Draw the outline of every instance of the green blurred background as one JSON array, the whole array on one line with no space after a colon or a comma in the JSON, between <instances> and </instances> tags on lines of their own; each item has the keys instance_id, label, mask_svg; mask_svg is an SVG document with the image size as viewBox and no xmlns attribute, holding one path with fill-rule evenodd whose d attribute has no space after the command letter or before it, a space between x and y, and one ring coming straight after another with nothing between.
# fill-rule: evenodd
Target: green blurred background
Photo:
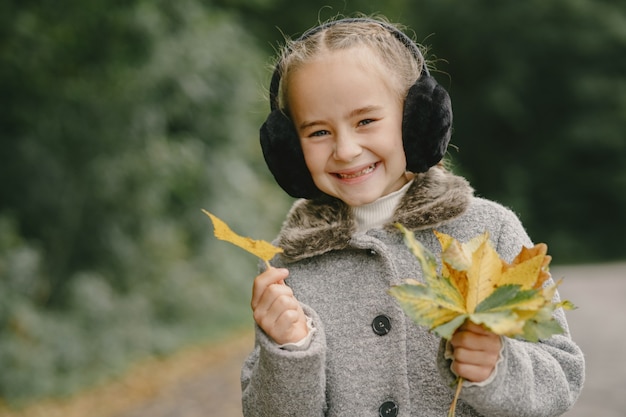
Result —
<instances>
[{"instance_id":1,"label":"green blurred background","mask_svg":"<svg viewBox=\"0 0 626 417\"><path fill-rule=\"evenodd\" d=\"M436 63L435 75L451 94L455 115L455 132L449 154L455 170L469 178L479 194L514 208L535 241L547 242L555 264L605 262L626 258L626 4L620 0L381 1L193 0L99 0L31 1L3 0L0 11L0 400L16 406L51 396L62 396L120 373L135 360L156 355L166 355L191 344L218 339L239 326L250 326L249 297L256 259L214 238L210 222L199 210L206 207L242 234L271 241L292 201L275 185L261 157L257 132L269 109L265 97L274 53L285 35L293 36L337 14L380 13L409 27L418 42L430 47L429 58Z\"/></svg>"}]
</instances>

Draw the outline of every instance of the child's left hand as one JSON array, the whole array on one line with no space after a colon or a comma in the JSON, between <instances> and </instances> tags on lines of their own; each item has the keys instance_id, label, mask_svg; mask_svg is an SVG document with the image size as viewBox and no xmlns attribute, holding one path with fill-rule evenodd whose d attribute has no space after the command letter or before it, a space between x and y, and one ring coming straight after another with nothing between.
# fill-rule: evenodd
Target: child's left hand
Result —
<instances>
[{"instance_id":1,"label":"child's left hand","mask_svg":"<svg viewBox=\"0 0 626 417\"><path fill-rule=\"evenodd\" d=\"M501 337L493 333L474 323L467 321L456 332L450 340L453 350L453 361L451 367L452 371L458 376L472 382L481 382L487 379L492 374L498 360L502 344Z\"/></svg>"}]
</instances>

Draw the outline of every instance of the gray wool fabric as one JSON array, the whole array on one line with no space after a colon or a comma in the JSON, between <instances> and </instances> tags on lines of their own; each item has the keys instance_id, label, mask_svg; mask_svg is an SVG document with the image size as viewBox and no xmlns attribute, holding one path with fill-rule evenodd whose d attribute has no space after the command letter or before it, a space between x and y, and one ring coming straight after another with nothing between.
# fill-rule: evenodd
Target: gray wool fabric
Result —
<instances>
[{"instance_id":1,"label":"gray wool fabric","mask_svg":"<svg viewBox=\"0 0 626 417\"><path fill-rule=\"evenodd\" d=\"M397 416L445 416L452 401L454 376L443 354L445 342L412 322L387 292L391 285L402 283L407 277L421 280L420 266L403 242L402 234L391 224L358 234L350 209L339 200L316 201L298 200L291 209L276 242L285 252L272 261L273 266L289 268L290 274L287 282L317 330L308 349L301 351L282 350L257 326L255 348L244 364L242 371L242 398L244 417L379 416L380 405L393 403L397 408ZM561 415L574 404L582 388L584 377L584 357L578 346L571 340L563 310L558 310L554 315L567 332L536 343L504 338L503 358L493 381L484 386L463 386L456 416L536 417ZM499 255L509 263L523 247L533 245L515 214L498 204L474 196L471 188L465 180L436 166L426 173L418 175L396 210L394 220L415 232L417 238L430 250L439 256L441 249L432 230L438 230L464 242L487 230ZM372 321L382 315L388 318L392 329L380 336L373 331Z\"/></svg>"}]
</instances>

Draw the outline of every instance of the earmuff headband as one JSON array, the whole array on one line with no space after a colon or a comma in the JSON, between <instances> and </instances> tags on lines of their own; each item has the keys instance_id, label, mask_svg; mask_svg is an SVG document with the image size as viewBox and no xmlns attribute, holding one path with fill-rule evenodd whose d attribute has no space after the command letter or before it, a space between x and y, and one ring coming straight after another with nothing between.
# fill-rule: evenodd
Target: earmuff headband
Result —
<instances>
[{"instance_id":1,"label":"earmuff headband","mask_svg":"<svg viewBox=\"0 0 626 417\"><path fill-rule=\"evenodd\" d=\"M424 172L441 160L446 151L451 134L452 114L450 99L447 92L431 77L427 67L423 63L421 75L409 89L405 97L402 124L402 137L407 170L415 173ZM316 187L306 165L299 138L291 119L279 106L278 96L281 79L281 61L273 71L270 87L270 103L271 111L260 130L260 141L265 161L277 182L291 197L314 199L325 195ZM347 18L326 23L307 31L299 38L293 44L303 41L321 31L335 25L365 22L380 25L410 50L414 58L419 62L425 63L423 57L417 45L405 34L390 24L367 18ZM293 51L289 48L283 58Z\"/></svg>"}]
</instances>

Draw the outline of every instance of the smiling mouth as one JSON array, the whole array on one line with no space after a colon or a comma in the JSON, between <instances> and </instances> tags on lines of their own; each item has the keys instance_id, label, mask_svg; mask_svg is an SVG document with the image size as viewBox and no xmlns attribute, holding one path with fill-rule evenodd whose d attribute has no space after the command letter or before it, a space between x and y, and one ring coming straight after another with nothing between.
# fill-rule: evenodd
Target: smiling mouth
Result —
<instances>
[{"instance_id":1,"label":"smiling mouth","mask_svg":"<svg viewBox=\"0 0 626 417\"><path fill-rule=\"evenodd\" d=\"M351 179L366 175L374 171L379 163L375 163L361 170L356 172L346 173L336 173L334 174L337 178L342 179Z\"/></svg>"}]
</instances>

